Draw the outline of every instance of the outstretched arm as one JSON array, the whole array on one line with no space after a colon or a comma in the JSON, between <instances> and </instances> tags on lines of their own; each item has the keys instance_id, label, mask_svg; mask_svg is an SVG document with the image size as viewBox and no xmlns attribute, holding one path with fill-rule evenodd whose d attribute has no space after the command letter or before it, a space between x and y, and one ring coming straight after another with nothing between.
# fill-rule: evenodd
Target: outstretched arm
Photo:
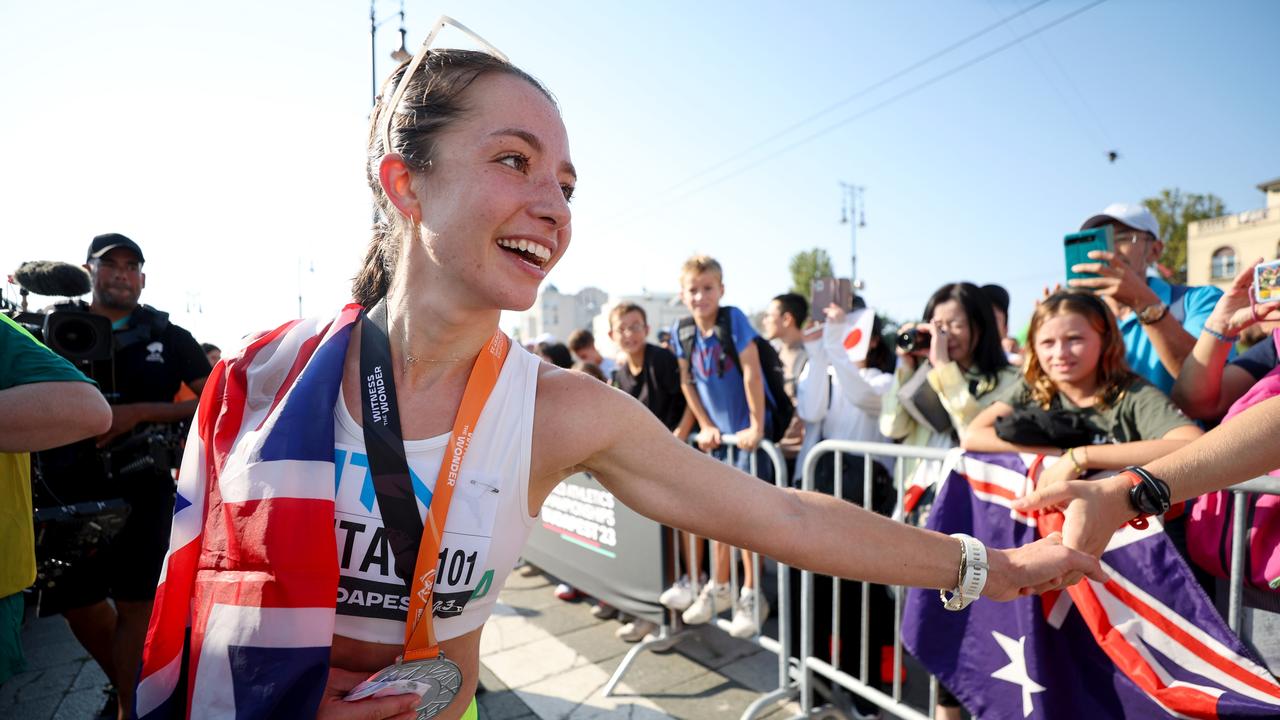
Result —
<instances>
[{"instance_id":1,"label":"outstretched arm","mask_svg":"<svg viewBox=\"0 0 1280 720\"><path fill-rule=\"evenodd\" d=\"M832 497L781 488L766 484L677 442L635 399L577 379L545 376L539 387L539 414L545 420L535 425L536 499L539 503L562 477L576 469L588 469L626 505L659 522L762 553L786 563L826 574L880 583L951 589L956 583L962 545L948 536L898 523ZM1006 601L1023 592L1057 588L1064 576L1082 571L1100 579L1102 574L1094 559L1064 549L1055 538L1011 550L992 550L989 554L992 570L984 595ZM557 412L559 407L592 408L590 413ZM552 436L559 439L556 447L549 447Z\"/></svg>"},{"instance_id":2,"label":"outstretched arm","mask_svg":"<svg viewBox=\"0 0 1280 720\"><path fill-rule=\"evenodd\" d=\"M1168 483L1174 503L1185 500L1265 474L1280 466L1280 445L1275 442L1275 429L1280 421L1280 396L1258 404L1176 451L1144 465L1152 474ZM1034 491L1014 504L1018 509L1029 510L1051 507L1066 507L1064 535L1067 544L1095 555L1101 554L1114 531L1136 515L1129 502L1128 492L1133 483L1126 475L1094 481L1074 481L1041 491Z\"/></svg>"}]
</instances>

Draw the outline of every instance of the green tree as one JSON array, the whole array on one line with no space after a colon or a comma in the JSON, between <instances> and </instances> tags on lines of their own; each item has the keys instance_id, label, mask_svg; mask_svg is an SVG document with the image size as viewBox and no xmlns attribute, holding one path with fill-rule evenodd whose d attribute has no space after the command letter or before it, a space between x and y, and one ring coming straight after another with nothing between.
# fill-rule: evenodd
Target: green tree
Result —
<instances>
[{"instance_id":1,"label":"green tree","mask_svg":"<svg viewBox=\"0 0 1280 720\"><path fill-rule=\"evenodd\" d=\"M1186 283L1188 226L1190 222L1221 216L1227 213L1224 200L1212 194L1183 193L1179 188L1165 188L1158 197L1144 199L1143 203L1157 219L1165 246L1159 262L1174 272L1172 280L1177 283Z\"/></svg>"},{"instance_id":2,"label":"green tree","mask_svg":"<svg viewBox=\"0 0 1280 720\"><path fill-rule=\"evenodd\" d=\"M829 254L824 250L817 247L811 250L799 252L791 258L789 267L793 282L792 291L805 297L809 297L811 290L811 282L814 277L834 277L833 266Z\"/></svg>"}]
</instances>

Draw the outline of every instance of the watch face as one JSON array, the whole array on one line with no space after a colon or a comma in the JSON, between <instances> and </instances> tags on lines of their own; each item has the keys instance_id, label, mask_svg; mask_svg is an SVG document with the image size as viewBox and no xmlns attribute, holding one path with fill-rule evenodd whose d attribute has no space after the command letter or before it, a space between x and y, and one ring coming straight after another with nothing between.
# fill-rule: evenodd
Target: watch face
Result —
<instances>
[{"instance_id":1,"label":"watch face","mask_svg":"<svg viewBox=\"0 0 1280 720\"><path fill-rule=\"evenodd\" d=\"M1170 505L1167 491L1161 495L1156 494L1157 487L1151 487L1152 483L1145 481L1130 488L1130 497L1131 505L1139 512L1148 515L1161 515L1168 511Z\"/></svg>"}]
</instances>

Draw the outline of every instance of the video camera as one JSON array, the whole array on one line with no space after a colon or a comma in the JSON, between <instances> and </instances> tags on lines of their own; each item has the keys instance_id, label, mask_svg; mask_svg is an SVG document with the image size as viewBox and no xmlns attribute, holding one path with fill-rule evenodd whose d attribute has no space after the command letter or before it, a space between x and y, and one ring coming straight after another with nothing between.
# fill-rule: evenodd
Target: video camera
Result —
<instances>
[{"instance_id":1,"label":"video camera","mask_svg":"<svg viewBox=\"0 0 1280 720\"><path fill-rule=\"evenodd\" d=\"M896 338L896 344L898 348L908 353L926 350L930 347L931 341L931 334L928 330L915 327L911 327L907 329L900 331Z\"/></svg>"},{"instance_id":2,"label":"video camera","mask_svg":"<svg viewBox=\"0 0 1280 720\"><path fill-rule=\"evenodd\" d=\"M111 360L113 351L111 322L108 318L90 313L87 303L72 299L90 293L91 287L90 278L84 269L68 263L45 261L24 262L13 274L10 279L20 287L21 304L0 298L0 310L50 348L83 370L95 361ZM27 308L27 297L31 293L65 299L40 312L30 312Z\"/></svg>"},{"instance_id":3,"label":"video camera","mask_svg":"<svg viewBox=\"0 0 1280 720\"><path fill-rule=\"evenodd\" d=\"M179 424L142 426L100 450L91 439L31 454L31 467L37 563L36 587L42 590L53 586L66 571L101 551L123 526L131 507L120 495L133 474L168 472L179 464L184 428ZM36 261L23 263L9 279L19 286L20 303L0 297L0 311L96 381L109 403L122 400L115 384L115 352L149 335L137 333L137 338L114 334L110 319L90 312L88 304L75 298L91 292L90 276L83 268L63 262ZM65 298L41 311L28 310L29 294Z\"/></svg>"}]
</instances>

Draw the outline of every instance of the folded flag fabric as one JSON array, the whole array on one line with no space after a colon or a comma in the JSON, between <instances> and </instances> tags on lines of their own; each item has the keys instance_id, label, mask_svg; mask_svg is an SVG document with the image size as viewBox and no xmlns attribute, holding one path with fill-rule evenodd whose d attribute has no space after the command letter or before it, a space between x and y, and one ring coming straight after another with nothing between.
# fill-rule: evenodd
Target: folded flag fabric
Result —
<instances>
[{"instance_id":1,"label":"folded flag fabric","mask_svg":"<svg viewBox=\"0 0 1280 720\"><path fill-rule=\"evenodd\" d=\"M361 307L349 304L333 319L294 321L252 340L238 355L220 362L208 379L186 448L178 484L170 544L159 583L147 638L135 711L140 718L266 718L314 716L327 679L338 579L336 540L333 530L335 482L333 408L337 399L349 337Z\"/></svg>"},{"instance_id":2,"label":"folded flag fabric","mask_svg":"<svg viewBox=\"0 0 1280 720\"><path fill-rule=\"evenodd\" d=\"M903 618L903 644L976 716L983 718L1225 718L1280 717L1280 686L1226 625L1157 521L1144 530L1127 527L1116 534L1101 559L1110 579L1105 584L1087 579L1066 591L1004 603L980 600L961 613L945 611L935 591L910 590ZM1024 545L1060 526L1061 514L1033 516L1014 511L1009 503L1029 490L1024 457L970 454L961 459L940 488L927 526L943 533L966 532L994 548Z\"/></svg>"}]
</instances>

